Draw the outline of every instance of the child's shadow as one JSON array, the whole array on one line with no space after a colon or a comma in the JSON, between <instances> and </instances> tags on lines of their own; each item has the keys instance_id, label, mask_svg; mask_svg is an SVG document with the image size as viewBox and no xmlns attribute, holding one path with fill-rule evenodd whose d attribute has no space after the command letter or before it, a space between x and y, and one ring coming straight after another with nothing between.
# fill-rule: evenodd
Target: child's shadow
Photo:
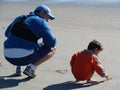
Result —
<instances>
[{"instance_id":1,"label":"child's shadow","mask_svg":"<svg viewBox=\"0 0 120 90\"><path fill-rule=\"evenodd\" d=\"M28 81L29 80L31 79L27 77L27 78L20 79L16 79L15 77L19 77L14 74L11 75L7 76L0 76L0 89L4 88L8 88L18 86L19 84L19 83Z\"/></svg>"},{"instance_id":2,"label":"child's shadow","mask_svg":"<svg viewBox=\"0 0 120 90\"><path fill-rule=\"evenodd\" d=\"M96 85L105 81L101 81L98 83L92 84L94 83L77 83L72 81L68 81L66 82L57 84L51 85L43 89L44 90L68 90L80 88L83 88L91 86Z\"/></svg>"}]
</instances>

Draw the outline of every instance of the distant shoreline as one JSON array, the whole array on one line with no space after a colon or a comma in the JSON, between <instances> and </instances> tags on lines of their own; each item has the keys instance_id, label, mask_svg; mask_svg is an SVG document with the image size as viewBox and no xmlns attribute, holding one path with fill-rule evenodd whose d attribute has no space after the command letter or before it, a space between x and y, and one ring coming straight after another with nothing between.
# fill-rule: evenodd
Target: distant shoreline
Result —
<instances>
[{"instance_id":1,"label":"distant shoreline","mask_svg":"<svg viewBox=\"0 0 120 90\"><path fill-rule=\"evenodd\" d=\"M103 7L120 7L120 1L112 0L89 0L91 1L85 0L0 0L0 2L5 3L9 3L7 2L14 3L24 2L33 3L37 3L46 4L59 5L59 4L65 6L72 6L70 5L75 6L88 6Z\"/></svg>"}]
</instances>

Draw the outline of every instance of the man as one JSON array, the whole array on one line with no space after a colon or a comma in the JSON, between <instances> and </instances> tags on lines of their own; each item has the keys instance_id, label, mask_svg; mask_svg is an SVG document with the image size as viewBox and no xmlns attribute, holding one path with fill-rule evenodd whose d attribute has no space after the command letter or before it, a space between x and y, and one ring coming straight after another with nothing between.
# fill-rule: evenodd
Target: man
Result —
<instances>
[{"instance_id":1,"label":"man","mask_svg":"<svg viewBox=\"0 0 120 90\"><path fill-rule=\"evenodd\" d=\"M50 59L54 54L56 50L55 46L56 44L56 39L47 23L49 19L52 20L56 18L51 14L51 10L46 6L44 5L40 5L42 6L38 6L34 11L35 12L30 12L30 14L28 15L22 15L17 17L8 27L5 33L5 35L7 38L4 43L4 55L8 62L9 62L12 64L17 66L16 70L16 74L21 75L21 66L23 66L27 65L27 66L23 72L26 75L31 78L33 78L37 75L35 75L35 70L37 66ZM38 43L39 38L40 39L42 39L42 42Z\"/></svg>"}]
</instances>

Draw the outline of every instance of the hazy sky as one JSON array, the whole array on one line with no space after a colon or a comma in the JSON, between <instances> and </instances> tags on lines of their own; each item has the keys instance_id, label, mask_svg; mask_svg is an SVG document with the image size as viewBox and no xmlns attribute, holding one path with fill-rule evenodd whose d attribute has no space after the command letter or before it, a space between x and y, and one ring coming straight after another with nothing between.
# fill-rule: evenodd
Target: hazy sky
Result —
<instances>
[{"instance_id":1,"label":"hazy sky","mask_svg":"<svg viewBox=\"0 0 120 90\"><path fill-rule=\"evenodd\" d=\"M50 3L50 1L52 1L65 2L72 1L76 1L89 2L94 2L92 1L97 2L119 2L120 0L48 0ZM1 1L31 1L29 0L0 0ZM45 1L43 0L39 0L40 1ZM38 0L34 0L34 1L38 1ZM47 0L45 0L46 2Z\"/></svg>"}]
</instances>

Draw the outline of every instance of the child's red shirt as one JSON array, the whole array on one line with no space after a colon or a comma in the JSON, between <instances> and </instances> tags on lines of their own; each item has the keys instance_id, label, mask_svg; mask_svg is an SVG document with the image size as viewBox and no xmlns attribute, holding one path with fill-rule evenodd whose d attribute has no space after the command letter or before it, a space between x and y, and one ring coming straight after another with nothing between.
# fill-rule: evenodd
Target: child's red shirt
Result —
<instances>
[{"instance_id":1,"label":"child's red shirt","mask_svg":"<svg viewBox=\"0 0 120 90\"><path fill-rule=\"evenodd\" d=\"M86 80L92 77L92 76L95 70L100 76L103 76L105 73L103 68L99 61L97 56L95 54L91 53L86 50L83 51L79 52L78 52L73 55L70 62L71 68L71 70L74 76L77 81L82 80Z\"/></svg>"}]
</instances>

